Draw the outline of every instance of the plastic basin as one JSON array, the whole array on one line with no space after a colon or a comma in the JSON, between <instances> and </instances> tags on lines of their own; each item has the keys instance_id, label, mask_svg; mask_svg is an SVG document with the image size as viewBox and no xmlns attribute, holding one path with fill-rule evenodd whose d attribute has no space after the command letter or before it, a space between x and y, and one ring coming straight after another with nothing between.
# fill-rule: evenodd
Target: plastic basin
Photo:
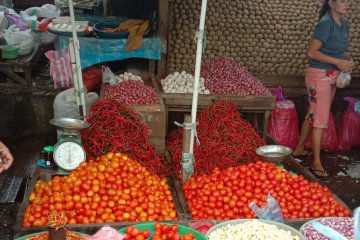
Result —
<instances>
[{"instance_id":1,"label":"plastic basin","mask_svg":"<svg viewBox=\"0 0 360 240\"><path fill-rule=\"evenodd\" d=\"M118 27L123 20L106 20L108 21L104 21L96 23L93 27L96 35L101 38L119 39L128 37L128 32L106 32L101 29L108 28L114 28Z\"/></svg>"},{"instance_id":2,"label":"plastic basin","mask_svg":"<svg viewBox=\"0 0 360 240\"><path fill-rule=\"evenodd\" d=\"M227 227L225 226L231 225L235 225L240 224L251 221L259 221L267 224L274 225L279 229L284 229L282 230L290 231L293 236L298 236L300 240L306 240L302 234L300 232L293 228L287 225L280 223L272 221L265 220L259 219L241 219L237 220L232 220L224 222L221 223L216 225L209 229L207 233L206 232L206 237L209 238L210 234L216 230L220 228Z\"/></svg>"},{"instance_id":3,"label":"plastic basin","mask_svg":"<svg viewBox=\"0 0 360 240\"><path fill-rule=\"evenodd\" d=\"M17 48L9 46L3 46L2 49L2 58L5 59L14 59L18 58L19 52L19 48Z\"/></svg>"},{"instance_id":4,"label":"plastic basin","mask_svg":"<svg viewBox=\"0 0 360 240\"><path fill-rule=\"evenodd\" d=\"M178 224L178 233L182 236L187 233L190 232L191 232L194 234L195 240L207 240L207 239L204 235L197 231L189 227L181 225ZM152 233L154 233L154 227L155 223L154 222L150 223L145 223L133 225L131 226L139 228L142 231L146 229L150 231ZM122 233L126 233L126 227L119 229L118 232ZM174 224L169 223L165 223L169 225L170 226Z\"/></svg>"},{"instance_id":5,"label":"plastic basin","mask_svg":"<svg viewBox=\"0 0 360 240\"><path fill-rule=\"evenodd\" d=\"M323 217L321 218L317 218L309 221L303 224L300 229L300 233L303 234L304 232L305 227L309 225L310 224L311 224L316 221L326 220L339 219L351 219L351 217ZM320 233L317 234L321 235Z\"/></svg>"}]
</instances>

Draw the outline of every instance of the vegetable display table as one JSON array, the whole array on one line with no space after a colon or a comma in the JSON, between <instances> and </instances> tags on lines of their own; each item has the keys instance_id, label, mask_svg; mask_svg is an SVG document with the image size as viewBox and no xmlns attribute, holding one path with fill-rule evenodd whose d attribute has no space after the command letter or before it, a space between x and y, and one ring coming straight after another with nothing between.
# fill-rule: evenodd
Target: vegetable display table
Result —
<instances>
[{"instance_id":1,"label":"vegetable display table","mask_svg":"<svg viewBox=\"0 0 360 240\"><path fill-rule=\"evenodd\" d=\"M275 97L271 96L253 96L231 95L227 95L213 94L207 95L201 94L198 98L198 109L201 110L212 104L215 101L220 100L224 100L233 102L237 105L239 112L252 113L258 113L263 115L262 123L263 122L261 130L264 138L266 137L268 126L268 120L270 112L274 109L275 105ZM192 105L192 99L193 95L185 93L165 93L162 88L160 81L157 77L153 76L153 81L156 88L163 100L165 105L166 113L171 112L190 112ZM260 129L257 122L257 118L253 123L257 129Z\"/></svg>"},{"instance_id":2,"label":"vegetable display table","mask_svg":"<svg viewBox=\"0 0 360 240\"><path fill-rule=\"evenodd\" d=\"M9 77L17 83L30 86L32 84L31 77L31 72L33 68L37 63L40 56L40 51L41 53L39 46L35 45L35 47L32 53L28 54L29 55L20 56L16 59L12 59L4 60L0 61L0 71ZM25 77L23 77L17 73L24 73Z\"/></svg>"}]
</instances>

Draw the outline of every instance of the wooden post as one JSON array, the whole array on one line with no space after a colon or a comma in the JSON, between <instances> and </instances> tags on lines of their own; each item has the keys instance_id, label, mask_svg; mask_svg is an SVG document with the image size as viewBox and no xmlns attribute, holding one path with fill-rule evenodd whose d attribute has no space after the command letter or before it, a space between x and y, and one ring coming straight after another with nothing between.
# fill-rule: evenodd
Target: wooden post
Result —
<instances>
[{"instance_id":1,"label":"wooden post","mask_svg":"<svg viewBox=\"0 0 360 240\"><path fill-rule=\"evenodd\" d=\"M167 72L167 59L168 53L167 55L168 49L168 42L169 20L169 0L159 0L159 35L161 40L161 44L165 44L166 52L162 54L161 58L158 62L157 69L157 75L161 77L161 78L166 76Z\"/></svg>"},{"instance_id":2,"label":"wooden post","mask_svg":"<svg viewBox=\"0 0 360 240\"><path fill-rule=\"evenodd\" d=\"M268 123L269 119L270 111L266 110L268 111L265 111L264 116L263 122L264 120L263 127L263 139L266 140L268 129Z\"/></svg>"},{"instance_id":3,"label":"wooden post","mask_svg":"<svg viewBox=\"0 0 360 240\"><path fill-rule=\"evenodd\" d=\"M188 154L190 149L190 144L191 130L188 130L184 128L183 143L182 153L184 154ZM184 170L183 165L183 159L181 160L182 166L181 170L182 172L182 184L184 184L191 176ZM189 114L185 114L184 119L184 123L186 124L190 124L192 120L191 115Z\"/></svg>"}]
</instances>

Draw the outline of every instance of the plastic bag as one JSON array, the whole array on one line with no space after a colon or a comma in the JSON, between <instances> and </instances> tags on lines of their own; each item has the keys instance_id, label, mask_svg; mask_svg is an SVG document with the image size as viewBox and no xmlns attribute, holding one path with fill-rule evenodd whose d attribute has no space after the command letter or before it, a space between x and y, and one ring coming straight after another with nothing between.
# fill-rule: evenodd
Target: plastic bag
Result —
<instances>
[{"instance_id":1,"label":"plastic bag","mask_svg":"<svg viewBox=\"0 0 360 240\"><path fill-rule=\"evenodd\" d=\"M354 210L354 229L355 234L354 239L356 240L360 240L360 207L359 207Z\"/></svg>"},{"instance_id":2,"label":"plastic bag","mask_svg":"<svg viewBox=\"0 0 360 240\"><path fill-rule=\"evenodd\" d=\"M2 31L8 28L9 24L9 23L6 17L5 18L5 14L4 12L0 12L0 31Z\"/></svg>"},{"instance_id":3,"label":"plastic bag","mask_svg":"<svg viewBox=\"0 0 360 240\"><path fill-rule=\"evenodd\" d=\"M351 77L350 73L346 72L341 72L338 77L336 81L336 84L338 88L343 88L349 85L351 81Z\"/></svg>"},{"instance_id":4,"label":"plastic bag","mask_svg":"<svg viewBox=\"0 0 360 240\"><path fill-rule=\"evenodd\" d=\"M255 202L251 202L249 206L259 219L274 221L282 223L284 223L284 220L281 208L275 198L269 193L268 192L267 199L267 203L260 208L259 208Z\"/></svg>"},{"instance_id":5,"label":"plastic bag","mask_svg":"<svg viewBox=\"0 0 360 240\"><path fill-rule=\"evenodd\" d=\"M32 7L20 12L20 15L25 23L30 27L33 29L36 29L39 23L37 18L54 18L59 17L59 9L54 5L50 4L46 4L41 7Z\"/></svg>"},{"instance_id":6,"label":"plastic bag","mask_svg":"<svg viewBox=\"0 0 360 240\"><path fill-rule=\"evenodd\" d=\"M353 147L360 147L360 113L356 111L356 105L360 103L360 99L353 98L349 97L345 97L344 100L349 102L348 108L347 109L342 115L339 126L339 143L341 147L343 150L347 150Z\"/></svg>"},{"instance_id":7,"label":"plastic bag","mask_svg":"<svg viewBox=\"0 0 360 240\"><path fill-rule=\"evenodd\" d=\"M337 132L334 118L332 112L331 113L330 111L329 116L328 128L324 129L323 136L322 135L321 149L324 150L336 151L340 150L339 143ZM307 149L312 150L312 134L310 134L305 144L305 148Z\"/></svg>"},{"instance_id":8,"label":"plastic bag","mask_svg":"<svg viewBox=\"0 0 360 240\"><path fill-rule=\"evenodd\" d=\"M22 12L26 12L29 16L36 16L39 18L55 18L60 16L60 12L59 8L54 5L50 4L46 4L39 7L33 7L29 8ZM21 11L20 14L21 15Z\"/></svg>"},{"instance_id":9,"label":"plastic bag","mask_svg":"<svg viewBox=\"0 0 360 240\"><path fill-rule=\"evenodd\" d=\"M101 85L102 77L102 71L101 69L94 66L92 66L82 71L83 81L85 87L89 92L92 91L97 88Z\"/></svg>"},{"instance_id":10,"label":"plastic bag","mask_svg":"<svg viewBox=\"0 0 360 240\"><path fill-rule=\"evenodd\" d=\"M67 49L63 49L56 51L52 51L52 50L45 53L45 56L49 59L50 63L50 74L52 78L54 81L54 85L55 89L58 88L68 88L73 86L72 75L72 70L70 64L70 53L69 48L65 48Z\"/></svg>"},{"instance_id":11,"label":"plastic bag","mask_svg":"<svg viewBox=\"0 0 360 240\"><path fill-rule=\"evenodd\" d=\"M198 231L205 235L208 230L212 227L214 226L214 224L207 222L194 222L196 223L191 223L189 226L189 227Z\"/></svg>"},{"instance_id":12,"label":"plastic bag","mask_svg":"<svg viewBox=\"0 0 360 240\"><path fill-rule=\"evenodd\" d=\"M117 83L115 74L113 73L109 67L107 67L103 66L102 69L102 81L104 84L109 83L107 84L113 85Z\"/></svg>"},{"instance_id":13,"label":"plastic bag","mask_svg":"<svg viewBox=\"0 0 360 240\"><path fill-rule=\"evenodd\" d=\"M276 105L274 111L270 114L269 121L269 134L276 140L278 144L292 148L295 148L299 138L298 117L297 112L295 106L293 102L289 100L285 100L284 95L283 97L281 86L271 93L277 98Z\"/></svg>"},{"instance_id":14,"label":"plastic bag","mask_svg":"<svg viewBox=\"0 0 360 240\"><path fill-rule=\"evenodd\" d=\"M31 30L21 31L15 26L17 25L13 25L8 28L8 29L3 31L5 32L4 37L8 45L19 49L19 55L25 55L30 54L33 50L35 46L34 40L31 34Z\"/></svg>"},{"instance_id":15,"label":"plastic bag","mask_svg":"<svg viewBox=\"0 0 360 240\"><path fill-rule=\"evenodd\" d=\"M93 236L89 236L83 237L83 239L88 240L124 240L126 236L127 235L117 232L117 230L111 227L106 225L96 232Z\"/></svg>"},{"instance_id":16,"label":"plastic bag","mask_svg":"<svg viewBox=\"0 0 360 240\"><path fill-rule=\"evenodd\" d=\"M57 94L53 103L54 118L56 119L63 118L67 118L80 119L80 116L76 100L75 92L74 88L70 88ZM89 114L90 107L96 102L99 98L98 94L94 92L88 92L85 96L85 101L87 114ZM57 133L58 139L61 135L61 131L58 130Z\"/></svg>"},{"instance_id":17,"label":"plastic bag","mask_svg":"<svg viewBox=\"0 0 360 240\"><path fill-rule=\"evenodd\" d=\"M22 19L19 15L7 12L6 11L5 16L8 20L10 23L15 25L22 31L26 30L28 28L26 24L24 23Z\"/></svg>"}]
</instances>

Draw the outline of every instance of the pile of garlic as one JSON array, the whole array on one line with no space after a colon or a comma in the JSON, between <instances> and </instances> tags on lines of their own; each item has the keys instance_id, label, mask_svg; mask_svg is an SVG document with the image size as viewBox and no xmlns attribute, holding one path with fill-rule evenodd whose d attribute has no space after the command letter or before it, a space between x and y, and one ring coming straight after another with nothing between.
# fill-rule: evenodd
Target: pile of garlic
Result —
<instances>
[{"instance_id":1,"label":"pile of garlic","mask_svg":"<svg viewBox=\"0 0 360 240\"><path fill-rule=\"evenodd\" d=\"M253 221L248 221L244 223L231 225L230 224L222 228L218 228L209 234L209 240L228 240L232 239L241 240L258 240L262 239L271 240L297 240L301 239L297 236L294 236L289 230L281 229L274 225L269 224L255 220L251 220Z\"/></svg>"},{"instance_id":2,"label":"pile of garlic","mask_svg":"<svg viewBox=\"0 0 360 240\"><path fill-rule=\"evenodd\" d=\"M169 74L166 78L161 80L161 84L163 89L165 93L193 93L193 90L194 76L185 72L185 71L180 72L182 73L176 72L172 73L174 74ZM200 78L199 87L199 93L202 94L210 94L209 90L205 88L204 82L204 78Z\"/></svg>"},{"instance_id":3,"label":"pile of garlic","mask_svg":"<svg viewBox=\"0 0 360 240\"><path fill-rule=\"evenodd\" d=\"M122 74L120 74L116 76L117 83L120 83L124 81L130 80L134 80L143 81L141 77L141 76L136 75L131 73L132 72L125 72Z\"/></svg>"}]
</instances>

